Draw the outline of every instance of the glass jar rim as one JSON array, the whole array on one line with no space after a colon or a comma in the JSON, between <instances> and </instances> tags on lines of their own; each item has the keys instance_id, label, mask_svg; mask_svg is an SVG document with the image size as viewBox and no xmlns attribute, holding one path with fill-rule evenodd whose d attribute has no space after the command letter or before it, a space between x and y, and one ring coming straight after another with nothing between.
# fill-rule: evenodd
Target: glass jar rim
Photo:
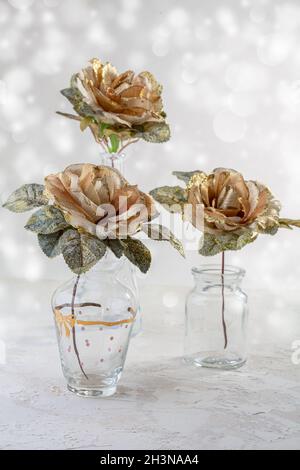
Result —
<instances>
[{"instance_id":1,"label":"glass jar rim","mask_svg":"<svg viewBox=\"0 0 300 470\"><path fill-rule=\"evenodd\" d=\"M201 276L205 277L218 278L222 275L221 268L221 264L205 264L198 267L192 267L192 274L195 276ZM233 279L231 280L244 277L246 271L242 268L236 266L230 265L225 265L224 270L224 275L223 273L224 278L229 279L227 280Z\"/></svg>"},{"instance_id":2,"label":"glass jar rim","mask_svg":"<svg viewBox=\"0 0 300 470\"><path fill-rule=\"evenodd\" d=\"M121 158L119 159L124 159L126 158L126 154L125 152L117 153L119 152L112 153L104 151L102 151L101 153L100 151L100 156L103 157L107 157L115 159Z\"/></svg>"}]
</instances>

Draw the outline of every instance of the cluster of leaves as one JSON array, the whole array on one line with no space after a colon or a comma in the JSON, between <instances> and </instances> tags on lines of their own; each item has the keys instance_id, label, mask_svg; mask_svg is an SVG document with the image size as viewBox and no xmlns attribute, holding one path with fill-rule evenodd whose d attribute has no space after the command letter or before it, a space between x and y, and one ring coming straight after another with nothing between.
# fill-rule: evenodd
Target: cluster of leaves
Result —
<instances>
[{"instance_id":1,"label":"cluster of leaves","mask_svg":"<svg viewBox=\"0 0 300 470\"><path fill-rule=\"evenodd\" d=\"M27 184L14 191L3 206L13 212L25 212L40 207L31 216L25 225L26 229L37 234L39 246L47 257L52 258L61 254L69 268L76 274L81 274L87 271L99 261L105 254L108 248L119 258L125 256L145 274L151 265L151 254L147 247L139 240L129 237L122 239L100 239L92 235L70 226L66 220L62 211L55 206L50 204L45 194L45 186L38 184ZM169 230L159 225L151 225L148 236L154 239L167 240L184 256L182 245ZM161 233L161 237L157 237L157 233Z\"/></svg>"},{"instance_id":2,"label":"cluster of leaves","mask_svg":"<svg viewBox=\"0 0 300 470\"><path fill-rule=\"evenodd\" d=\"M71 78L71 87L61 90L62 95L67 98L72 105L74 109L79 116L75 116L65 113L59 112L57 113L69 118L79 120L82 132L88 127L90 127L95 137L96 141L104 141L108 143L107 150L111 153L116 153L121 146L121 142L128 141L132 139L142 139L148 142L155 143L160 143L168 141L170 137L170 130L169 125L165 122L150 122L139 125L133 125L130 127L109 123L107 119L105 113L100 110L95 111L91 106L86 103L82 94L77 87L75 78Z\"/></svg>"}]
</instances>

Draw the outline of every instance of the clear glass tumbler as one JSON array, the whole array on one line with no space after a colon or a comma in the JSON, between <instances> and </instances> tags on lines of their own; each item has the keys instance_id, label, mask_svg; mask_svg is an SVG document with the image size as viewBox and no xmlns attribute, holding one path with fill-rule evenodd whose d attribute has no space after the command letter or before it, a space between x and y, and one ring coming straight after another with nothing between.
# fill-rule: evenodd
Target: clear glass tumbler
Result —
<instances>
[{"instance_id":1,"label":"clear glass tumbler","mask_svg":"<svg viewBox=\"0 0 300 470\"><path fill-rule=\"evenodd\" d=\"M118 280L118 273L122 266L122 262L113 256L103 258L95 267L85 274L74 278L57 289L53 296L52 304L55 320L59 348L63 373L67 382L68 389L78 395L93 397L100 396L104 397L114 394L123 369L136 313L137 301L131 289Z\"/></svg>"}]
</instances>

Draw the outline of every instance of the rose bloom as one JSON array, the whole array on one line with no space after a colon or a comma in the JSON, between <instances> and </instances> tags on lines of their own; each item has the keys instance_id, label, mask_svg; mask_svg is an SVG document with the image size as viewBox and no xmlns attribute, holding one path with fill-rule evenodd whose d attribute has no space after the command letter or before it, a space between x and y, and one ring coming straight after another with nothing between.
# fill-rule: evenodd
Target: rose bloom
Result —
<instances>
[{"instance_id":1,"label":"rose bloom","mask_svg":"<svg viewBox=\"0 0 300 470\"><path fill-rule=\"evenodd\" d=\"M97 113L103 116L106 123L114 125L123 125L127 127L144 124L150 122L164 122L165 118L161 96L162 88L157 82L150 72L142 72L136 75L130 70L120 74L117 71L110 63L102 64L100 60L92 58L90 66L81 70L77 75L76 85L82 94L86 103Z\"/></svg>"},{"instance_id":2,"label":"rose bloom","mask_svg":"<svg viewBox=\"0 0 300 470\"><path fill-rule=\"evenodd\" d=\"M236 171L231 169L218 168L208 175L202 172L193 175L189 182L187 187L188 195L188 201L194 209L199 203L203 207L202 218L204 214L204 231L216 234L232 232L241 232L246 230L250 230L257 233L271 233L278 228L278 220L281 207L279 201L275 200L272 194L268 188L262 184L255 181L245 181L242 175ZM194 210L193 213L190 220L194 225L199 227L201 221L198 220Z\"/></svg>"},{"instance_id":3,"label":"rose bloom","mask_svg":"<svg viewBox=\"0 0 300 470\"><path fill-rule=\"evenodd\" d=\"M124 238L135 234L143 224L153 219L157 214L154 201L152 197L140 191L137 186L131 186L117 170L109 167L89 164L76 164L68 166L62 173L50 175L45 178L46 193L63 212L68 223L74 227L101 238Z\"/></svg>"}]
</instances>

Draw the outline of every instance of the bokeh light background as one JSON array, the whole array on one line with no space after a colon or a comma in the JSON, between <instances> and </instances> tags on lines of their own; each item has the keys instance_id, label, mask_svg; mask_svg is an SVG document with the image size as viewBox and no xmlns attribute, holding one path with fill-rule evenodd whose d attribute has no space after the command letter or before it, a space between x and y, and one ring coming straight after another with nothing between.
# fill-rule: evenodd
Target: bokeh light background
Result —
<instances>
[{"instance_id":1,"label":"bokeh light background","mask_svg":"<svg viewBox=\"0 0 300 470\"><path fill-rule=\"evenodd\" d=\"M97 163L100 150L88 132L81 133L77 124L55 114L55 110L70 111L71 107L58 91L67 86L70 75L86 65L89 58L96 57L110 61L121 71L128 69L152 71L164 86L164 101L173 136L167 144L149 144L141 142L129 148L126 172L128 179L145 190L164 184L176 184L171 170L211 169L220 165L238 169L249 179L258 179L268 184L283 204L282 214L287 217L300 217L300 2L296 0L231 0L226 1L172 0L100 0L0 0L0 152L1 158L0 191L2 203L16 187L28 182L42 182L45 175L59 171L70 163L86 161ZM247 285L271 292L299 290L300 274L300 231L281 230L276 237L263 236L242 251L228 254L226 262L241 265L247 269ZM1 277L25 279L34 282L41 279L65 279L71 275L60 258L50 261L38 250L36 237L22 229L29 213L18 216L1 209L0 229ZM141 282L175 286L191 284L190 268L192 264L212 261L190 253L186 262L167 244L152 244L154 261L151 271ZM173 290L166 289L164 303L172 309L177 300Z\"/></svg>"}]
</instances>

